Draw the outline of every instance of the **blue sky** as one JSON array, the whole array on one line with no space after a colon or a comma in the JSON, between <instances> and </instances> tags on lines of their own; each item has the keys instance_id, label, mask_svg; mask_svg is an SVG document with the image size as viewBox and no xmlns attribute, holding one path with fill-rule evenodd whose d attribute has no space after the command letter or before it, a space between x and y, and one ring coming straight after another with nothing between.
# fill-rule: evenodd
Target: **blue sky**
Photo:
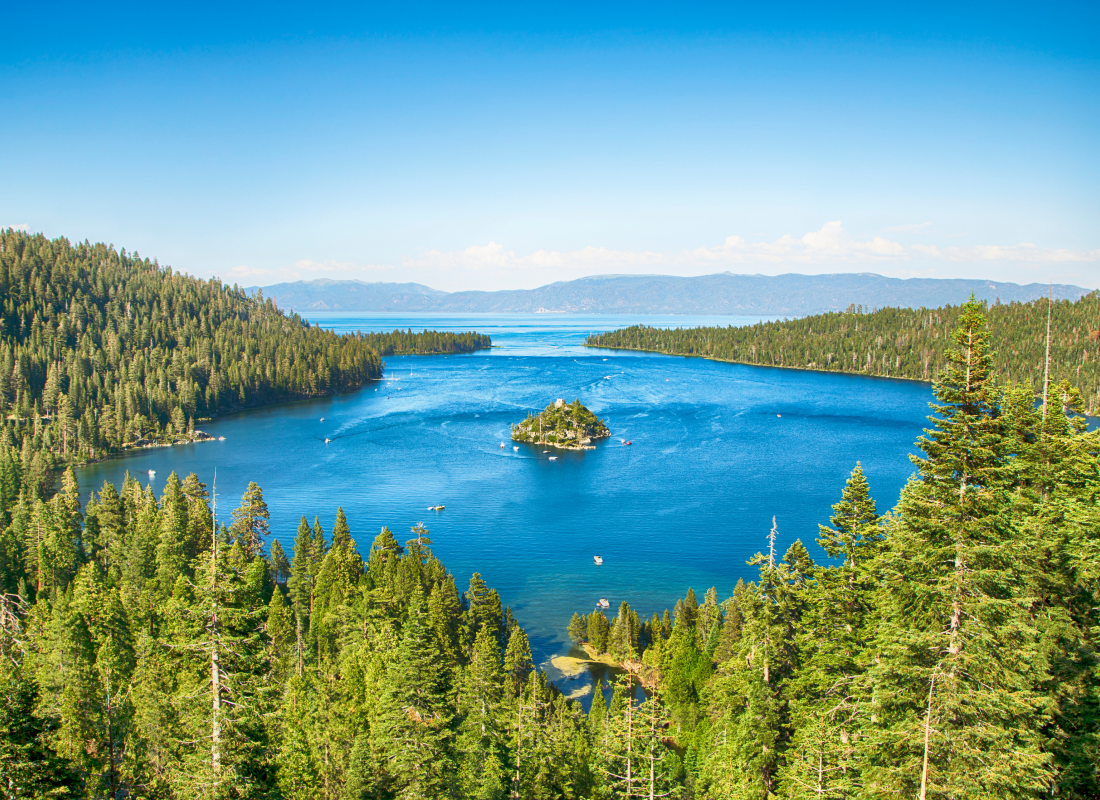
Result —
<instances>
[{"instance_id":1,"label":"blue sky","mask_svg":"<svg viewBox=\"0 0 1100 800\"><path fill-rule=\"evenodd\" d=\"M5 46L0 51L0 95L7 121L1 126L0 223L56 236L112 242L192 273L250 285L319 277L421 282L443 289L529 287L590 274L867 271L899 276L976 277L1100 286L1100 68L1096 4L867 6L727 5L720 13L704 6L582 5L353 7L273 4L263 6L194 4L169 9L116 5L107 10L45 3L5 9Z\"/></svg>"}]
</instances>

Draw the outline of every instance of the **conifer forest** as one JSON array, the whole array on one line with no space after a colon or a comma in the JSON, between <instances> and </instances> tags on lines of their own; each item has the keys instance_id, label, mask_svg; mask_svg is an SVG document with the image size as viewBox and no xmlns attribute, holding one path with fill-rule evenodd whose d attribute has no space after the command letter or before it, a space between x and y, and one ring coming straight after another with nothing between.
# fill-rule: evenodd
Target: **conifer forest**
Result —
<instances>
[{"instance_id":1,"label":"conifer forest","mask_svg":"<svg viewBox=\"0 0 1100 800\"><path fill-rule=\"evenodd\" d=\"M0 434L0 493L13 497L22 479L36 496L49 492L55 467L101 458L128 448L194 440L195 423L240 408L350 391L383 376L382 356L398 354L461 353L491 346L489 336L430 331L339 335L311 325L296 314L284 314L271 303L215 280L196 279L103 244L72 243L9 230L0 231L0 406L6 421Z\"/></svg>"},{"instance_id":2,"label":"conifer forest","mask_svg":"<svg viewBox=\"0 0 1100 800\"><path fill-rule=\"evenodd\" d=\"M852 303L847 311L742 326L663 329L639 325L588 337L587 346L650 351L756 365L785 367L931 381L946 367L946 354L961 307L951 306L934 309L885 308L872 310ZM1100 412L1100 292L1093 292L1076 301L1063 300L1002 304L998 301L985 311L993 356L993 367L1003 382L1042 384L1047 364L1048 320L1050 378L1055 382L1067 380L1078 389L1090 415Z\"/></svg>"},{"instance_id":3,"label":"conifer forest","mask_svg":"<svg viewBox=\"0 0 1100 800\"><path fill-rule=\"evenodd\" d=\"M895 509L879 508L857 463L816 539L829 558L817 564L801 541L778 553L775 529L761 531L755 581L687 593L673 608L646 620L624 603L611 620L601 610L561 622L575 644L620 666L610 699L597 691L587 711L556 688L533 662L529 640L502 597L477 574L463 587L433 553L429 529L366 535L336 505L331 520L302 518L289 554L270 534L264 490L253 482L236 504L192 476L170 476L160 497L131 478L96 488L84 504L70 461L116 451L138 437L231 408L352 388L380 374L382 351L415 352L417 337L335 336L217 282L195 280L102 245L76 245L8 232L1 237L0 278L4 291L0 389L7 412L0 472L0 790L4 798L408 798L546 799L679 798L1094 798L1100 796L1100 433L1087 430L1082 386L1062 363L1048 386L1034 383L1029 338L1046 305L914 312L912 336L932 312L936 399L912 477ZM485 346L473 337L419 339L434 350ZM1021 356L1001 356L1013 314L1019 315ZM870 338L875 315L828 318ZM751 336L792 332L780 324L747 329ZM1054 305L1054 320L1067 320L1077 306ZM1074 339L1060 321L1056 342ZM1083 316L1075 341L1089 340Z\"/></svg>"}]
</instances>

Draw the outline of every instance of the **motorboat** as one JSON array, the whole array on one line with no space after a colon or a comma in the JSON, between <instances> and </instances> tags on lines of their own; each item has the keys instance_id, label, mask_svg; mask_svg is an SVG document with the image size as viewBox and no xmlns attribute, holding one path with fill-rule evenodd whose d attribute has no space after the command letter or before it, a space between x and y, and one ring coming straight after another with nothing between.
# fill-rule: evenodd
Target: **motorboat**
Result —
<instances>
[{"instance_id":1,"label":"motorboat","mask_svg":"<svg viewBox=\"0 0 1100 800\"><path fill-rule=\"evenodd\" d=\"M325 445L326 444L330 443L331 440L329 438L325 438L324 441Z\"/></svg>"},{"instance_id":2,"label":"motorboat","mask_svg":"<svg viewBox=\"0 0 1100 800\"><path fill-rule=\"evenodd\" d=\"M148 469L148 475L150 479L154 478L156 474L155 470L150 469L149 471Z\"/></svg>"},{"instance_id":3,"label":"motorboat","mask_svg":"<svg viewBox=\"0 0 1100 800\"><path fill-rule=\"evenodd\" d=\"M594 557L594 561L596 565L602 565L603 561L603 557L597 555L595 556Z\"/></svg>"},{"instance_id":4,"label":"motorboat","mask_svg":"<svg viewBox=\"0 0 1100 800\"><path fill-rule=\"evenodd\" d=\"M598 608L606 609L610 608L610 602L605 598L600 598L597 604Z\"/></svg>"},{"instance_id":5,"label":"motorboat","mask_svg":"<svg viewBox=\"0 0 1100 800\"><path fill-rule=\"evenodd\" d=\"M550 455L549 460L556 460L559 458L556 456L551 456Z\"/></svg>"},{"instance_id":6,"label":"motorboat","mask_svg":"<svg viewBox=\"0 0 1100 800\"><path fill-rule=\"evenodd\" d=\"M441 511L444 510L445 506L441 504L439 505L438 505L427 507L427 510L437 511Z\"/></svg>"},{"instance_id":7,"label":"motorboat","mask_svg":"<svg viewBox=\"0 0 1100 800\"><path fill-rule=\"evenodd\" d=\"M518 452L519 448L519 446L513 446L513 450L516 452Z\"/></svg>"}]
</instances>

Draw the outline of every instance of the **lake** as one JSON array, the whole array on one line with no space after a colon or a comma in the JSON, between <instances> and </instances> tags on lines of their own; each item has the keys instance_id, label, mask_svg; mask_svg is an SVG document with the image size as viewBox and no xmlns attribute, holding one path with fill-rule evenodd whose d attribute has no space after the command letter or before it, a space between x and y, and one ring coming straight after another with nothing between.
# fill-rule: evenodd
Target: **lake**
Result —
<instances>
[{"instance_id":1,"label":"lake","mask_svg":"<svg viewBox=\"0 0 1100 800\"><path fill-rule=\"evenodd\" d=\"M290 554L299 518L317 516L330 533L337 506L343 506L362 554L383 525L403 541L418 521L430 528L434 551L453 572L461 592L478 570L528 631L537 663L568 650L566 626L574 611L588 613L601 596L611 601L611 614L624 599L645 618L674 604L691 585L699 598L712 585L724 600L738 579L755 577L746 560L764 548L775 515L780 553L799 538L815 557L824 557L815 540L855 463L861 460L881 512L893 506L913 468L908 456L926 421L931 387L923 383L727 364L699 359L583 348L586 334L640 323L665 327L753 323L759 318L545 315L306 314L312 322L341 331L412 329L476 330L493 336L494 349L468 355L388 357L385 379L350 394L250 410L202 424L202 429L225 440L137 452L77 471L84 494L108 480L120 484L127 469L144 483L151 468L158 495L170 472L195 473L209 485L217 468L218 515L226 521L251 479L262 485L270 511L272 533ZM529 445L513 451L509 426L559 398L580 401L608 423L613 435L591 451L550 453Z\"/></svg>"}]
</instances>

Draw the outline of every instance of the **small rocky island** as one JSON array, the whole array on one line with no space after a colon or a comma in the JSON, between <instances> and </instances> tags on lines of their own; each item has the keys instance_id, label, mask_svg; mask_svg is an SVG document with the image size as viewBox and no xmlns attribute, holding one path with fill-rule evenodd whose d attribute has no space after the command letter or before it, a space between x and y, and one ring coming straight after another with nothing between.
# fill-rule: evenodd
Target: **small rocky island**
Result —
<instances>
[{"instance_id":1,"label":"small rocky island","mask_svg":"<svg viewBox=\"0 0 1100 800\"><path fill-rule=\"evenodd\" d=\"M512 426L512 437L514 441L548 445L559 448L576 450L593 449L592 441L610 436L608 427L577 400L571 404L566 403L560 398L536 416L531 414L522 422Z\"/></svg>"}]
</instances>

